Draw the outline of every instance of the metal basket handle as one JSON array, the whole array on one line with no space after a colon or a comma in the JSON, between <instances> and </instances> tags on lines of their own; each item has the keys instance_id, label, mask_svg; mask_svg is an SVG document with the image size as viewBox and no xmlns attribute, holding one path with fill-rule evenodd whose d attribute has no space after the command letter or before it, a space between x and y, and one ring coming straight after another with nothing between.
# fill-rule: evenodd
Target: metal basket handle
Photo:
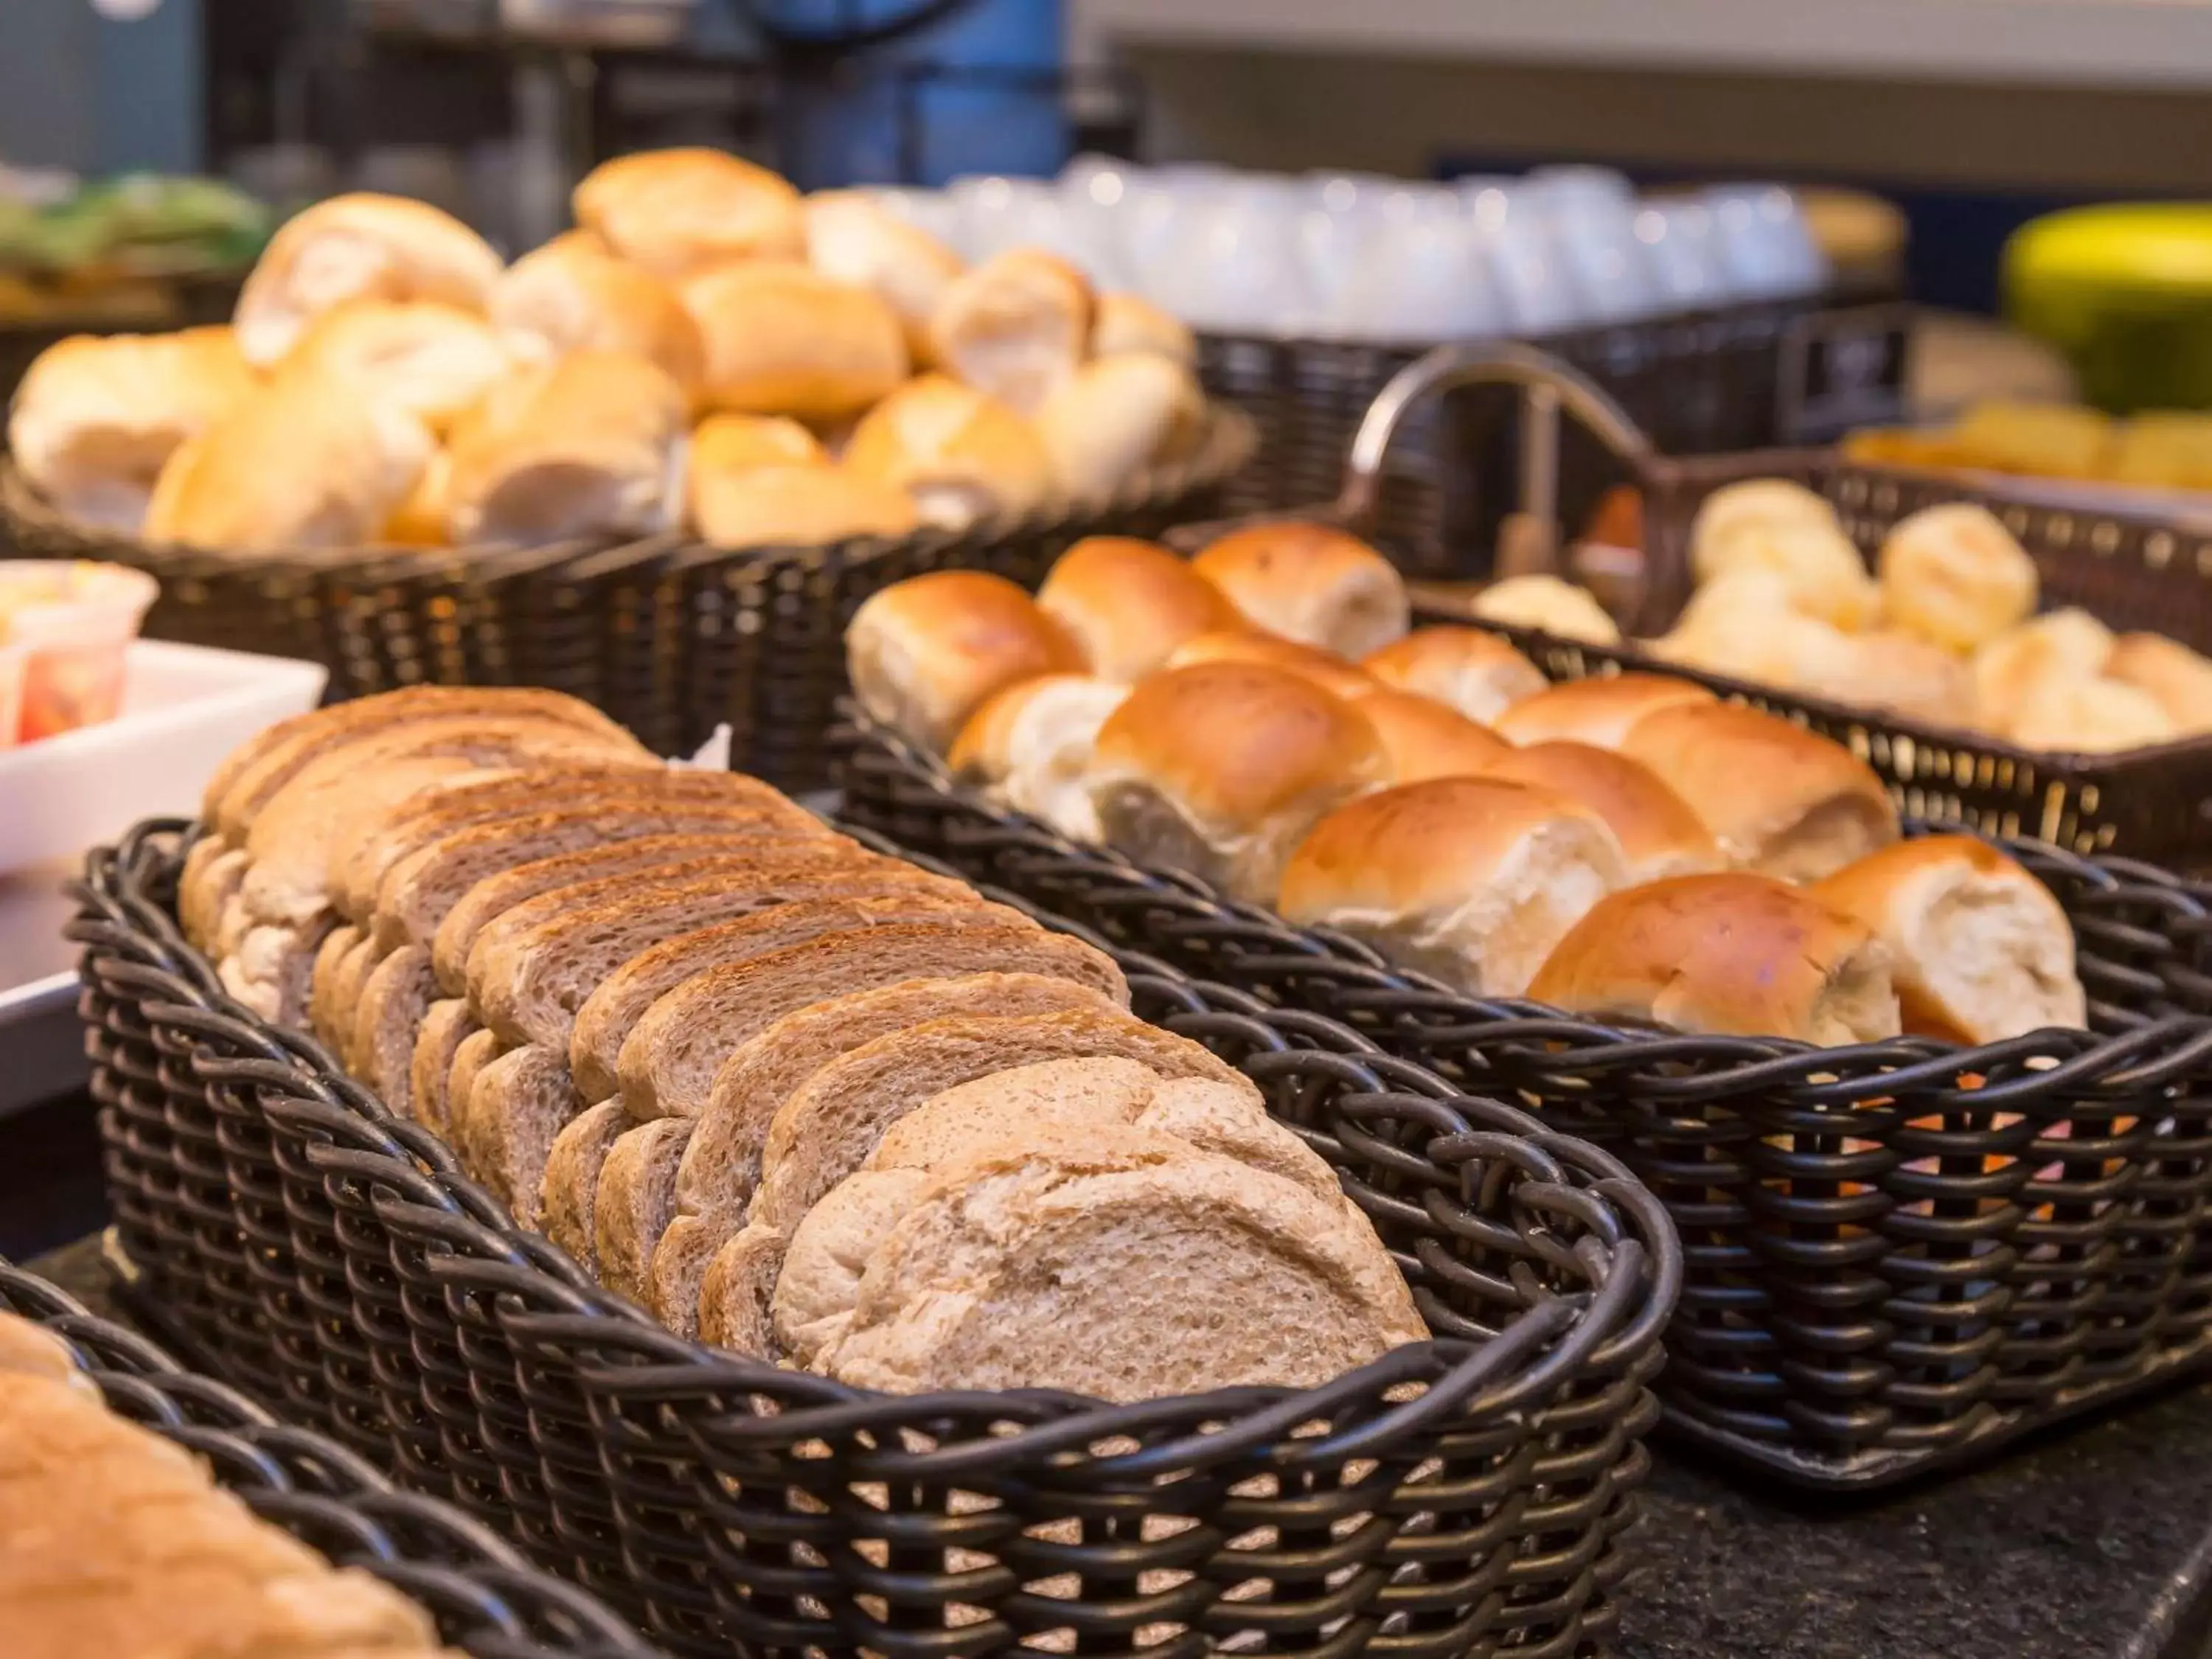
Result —
<instances>
[{"instance_id":1,"label":"metal basket handle","mask_svg":"<svg viewBox=\"0 0 2212 1659\"><path fill-rule=\"evenodd\" d=\"M1409 412L1429 397L1476 385L1510 384L1523 388L1520 470L1522 510L1547 526L1554 522L1557 509L1559 411L1565 408L1638 477L1658 453L1632 417L1598 385L1561 360L1528 345L1500 341L1439 346L1394 374L1371 404L1352 441L1336 511L1355 529L1369 528L1378 507L1383 463Z\"/></svg>"}]
</instances>

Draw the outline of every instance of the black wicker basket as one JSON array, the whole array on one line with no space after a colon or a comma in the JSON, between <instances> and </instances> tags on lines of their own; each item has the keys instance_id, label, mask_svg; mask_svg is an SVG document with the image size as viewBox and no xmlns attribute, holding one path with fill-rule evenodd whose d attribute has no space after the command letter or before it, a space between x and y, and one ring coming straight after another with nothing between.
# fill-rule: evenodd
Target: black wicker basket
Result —
<instances>
[{"instance_id":1,"label":"black wicker basket","mask_svg":"<svg viewBox=\"0 0 2212 1659\"><path fill-rule=\"evenodd\" d=\"M658 1652L587 1594L531 1567L511 1547L442 1501L398 1490L361 1458L319 1433L283 1422L228 1386L182 1368L161 1348L130 1330L99 1317L49 1282L0 1259L0 1310L28 1319L64 1340L115 1412L170 1439L207 1462L218 1484L241 1498L255 1513L341 1565L371 1572L420 1604L437 1622L441 1637L482 1659L653 1659Z\"/></svg>"},{"instance_id":2,"label":"black wicker basket","mask_svg":"<svg viewBox=\"0 0 2212 1659\"><path fill-rule=\"evenodd\" d=\"M947 567L994 570L1033 587L1072 542L1092 532L1158 535L1176 523L1221 510L1215 489L1252 452L1252 424L1233 410L1216 410L1194 456L1136 479L1109 501L1021 521L811 547L731 552L674 536L613 546L463 551L390 550L243 557L100 536L55 513L12 469L0 476L3 532L21 556L106 559L149 571L163 586L144 629L151 638L303 657L327 665L333 700L420 683L540 686L571 693L600 707L663 754L694 750L725 722L732 728L732 763L789 789L806 790L827 781L822 739L845 683L842 632L857 606L884 585Z\"/></svg>"},{"instance_id":3,"label":"black wicker basket","mask_svg":"<svg viewBox=\"0 0 2212 1659\"><path fill-rule=\"evenodd\" d=\"M952 782L939 763L854 713L839 738L846 817L1190 973L1337 1019L1465 1088L1522 1102L1550 1127L1603 1145L1659 1194L1681 1231L1688 1273L1661 1390L1671 1422L1705 1443L1810 1487L1874 1486L1959 1463L2031 1429L2106 1403L2212 1358L2212 895L2151 866L2014 841L2003 845L2056 892L2075 927L2093 1030L2045 1032L1973 1049L1916 1038L1849 1049L1616 1029L1525 1001L1474 1000L1388 963L1362 943L1222 898L1184 872L1147 869L994 806Z\"/></svg>"},{"instance_id":4,"label":"black wicker basket","mask_svg":"<svg viewBox=\"0 0 2212 1659\"><path fill-rule=\"evenodd\" d=\"M1612 1626L1662 1330L1680 1285L1680 1249L1657 1201L1609 1157L1496 1103L1467 1097L1327 1019L1282 1012L1124 952L1139 1012L1241 1064L1371 1215L1438 1336L1316 1390L1248 1389L1121 1407L1042 1391L887 1397L683 1341L597 1288L555 1247L518 1231L436 1140L350 1084L311 1040L260 1024L225 998L171 917L185 825L154 822L88 859L70 935L84 945L82 1002L118 1242L198 1344L246 1385L508 1529L532 1555L592 1588L675 1651L951 1659L1012 1648L1194 1656L1205 1650L1434 1656L1589 1652Z\"/></svg>"},{"instance_id":5,"label":"black wicker basket","mask_svg":"<svg viewBox=\"0 0 2212 1659\"><path fill-rule=\"evenodd\" d=\"M1848 463L1833 451L1770 450L1686 459L1666 457L1593 380L1527 347L1442 349L1407 369L1377 398L1353 447L1340 492L1278 514L1331 523L1378 539L1410 574L1420 561L1388 532L1390 456L1402 431L1416 430L1433 395L1452 386L1510 381L1572 414L1587 441L1613 454L1641 493L1644 565L1629 599L1628 631L1652 636L1669 629L1693 592L1689 532L1698 506L1715 489L1747 478L1780 477L1806 483L1831 499L1846 531L1869 556L1901 518L1941 501L1976 501L1999 516L2034 559L2049 602L2081 606L2118 629L2148 629L2212 652L2212 520L2119 509L2025 480L1978 479ZM1628 644L1605 647L1486 623L1507 637L1555 681L1634 670L1693 679L1732 699L1781 714L1844 744L1879 771L1907 814L1966 823L1994 836L2033 837L2081 852L2112 852L2193 868L2212 863L2212 735L2117 753L2067 755L2032 750L1996 738L1686 668ZM1237 521L1184 525L1165 539L1192 551ZM1533 477L1534 515L1549 523L1559 515L1555 480ZM1417 606L1416 623L1451 620L1451 612Z\"/></svg>"}]
</instances>

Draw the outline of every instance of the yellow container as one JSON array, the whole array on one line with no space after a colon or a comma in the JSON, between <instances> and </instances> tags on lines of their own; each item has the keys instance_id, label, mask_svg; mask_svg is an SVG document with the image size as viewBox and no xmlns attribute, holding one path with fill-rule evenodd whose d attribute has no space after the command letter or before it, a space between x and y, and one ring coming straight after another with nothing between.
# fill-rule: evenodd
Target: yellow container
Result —
<instances>
[{"instance_id":1,"label":"yellow container","mask_svg":"<svg viewBox=\"0 0 2212 1659\"><path fill-rule=\"evenodd\" d=\"M2073 365L2086 400L2112 411L2212 407L2212 205L2189 204L2118 204L2064 211L2034 221L2014 234L2006 247L2002 270L2007 313L2014 326L2061 350Z\"/></svg>"}]
</instances>

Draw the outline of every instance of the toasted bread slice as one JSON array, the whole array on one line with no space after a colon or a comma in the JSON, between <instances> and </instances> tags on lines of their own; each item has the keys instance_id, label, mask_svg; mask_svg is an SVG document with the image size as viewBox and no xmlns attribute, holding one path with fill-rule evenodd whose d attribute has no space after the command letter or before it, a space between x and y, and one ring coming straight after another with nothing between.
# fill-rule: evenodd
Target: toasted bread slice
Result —
<instances>
[{"instance_id":1,"label":"toasted bread slice","mask_svg":"<svg viewBox=\"0 0 2212 1659\"><path fill-rule=\"evenodd\" d=\"M198 841L187 854L179 882L179 917L186 939L204 954L213 954L223 911L237 895L250 860L243 848L230 846L211 834Z\"/></svg>"},{"instance_id":2,"label":"toasted bread slice","mask_svg":"<svg viewBox=\"0 0 2212 1659\"><path fill-rule=\"evenodd\" d=\"M319 944L311 970L308 1014L310 1028L332 1053L343 1058L340 1043L343 1024L337 1010L343 1006L336 992L349 953L364 942L360 929L348 923L335 927Z\"/></svg>"},{"instance_id":3,"label":"toasted bread slice","mask_svg":"<svg viewBox=\"0 0 2212 1659\"><path fill-rule=\"evenodd\" d=\"M412 1059L424 1019L437 994L427 946L411 944L388 953L368 972L350 1009L354 1016L345 1051L349 1069L400 1115L415 1116L412 1097ZM371 942L364 940L361 947L366 953Z\"/></svg>"},{"instance_id":4,"label":"toasted bread slice","mask_svg":"<svg viewBox=\"0 0 2212 1659\"><path fill-rule=\"evenodd\" d=\"M700 1334L700 1310L704 1279L716 1255L740 1229L740 1222L727 1214L711 1216L678 1214L672 1217L653 1249L651 1261L648 1304L657 1320L670 1330L688 1339Z\"/></svg>"},{"instance_id":5,"label":"toasted bread slice","mask_svg":"<svg viewBox=\"0 0 2212 1659\"><path fill-rule=\"evenodd\" d=\"M595 1206L601 1172L617 1139L631 1126L617 1101L605 1100L584 1110L561 1128L550 1150L540 1191L544 1234L595 1275L599 1272L594 1227Z\"/></svg>"},{"instance_id":6,"label":"toasted bread slice","mask_svg":"<svg viewBox=\"0 0 2212 1659\"><path fill-rule=\"evenodd\" d=\"M489 1181L484 1170L477 1166L472 1133L474 1085L478 1076L502 1052L496 1035L481 1028L467 1031L454 1047L443 1094L445 1126L441 1134L462 1161L463 1168L480 1181Z\"/></svg>"},{"instance_id":7,"label":"toasted bread slice","mask_svg":"<svg viewBox=\"0 0 2212 1659\"><path fill-rule=\"evenodd\" d=\"M662 1118L629 1127L614 1143L602 1169L595 1201L593 1227L599 1275L605 1286L636 1302L650 1305L653 1252L675 1212L676 1170L694 1126L684 1119Z\"/></svg>"},{"instance_id":8,"label":"toasted bread slice","mask_svg":"<svg viewBox=\"0 0 2212 1659\"><path fill-rule=\"evenodd\" d=\"M408 1099L414 1117L440 1136L451 1141L450 1081L458 1051L467 1038L483 1028L474 1018L464 997L435 1000L425 1012L410 1053Z\"/></svg>"},{"instance_id":9,"label":"toasted bread slice","mask_svg":"<svg viewBox=\"0 0 2212 1659\"><path fill-rule=\"evenodd\" d=\"M531 1043L506 1051L482 1066L471 1081L459 1116L462 1154L473 1176L508 1208L520 1225L535 1230L539 1222L544 1172L552 1146L561 1130L585 1109L571 1086L563 1053Z\"/></svg>"}]
</instances>

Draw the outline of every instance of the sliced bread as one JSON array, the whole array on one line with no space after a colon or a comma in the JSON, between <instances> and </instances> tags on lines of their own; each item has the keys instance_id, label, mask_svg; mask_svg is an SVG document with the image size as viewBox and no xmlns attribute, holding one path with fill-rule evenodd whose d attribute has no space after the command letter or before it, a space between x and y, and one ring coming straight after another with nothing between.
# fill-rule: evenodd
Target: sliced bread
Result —
<instances>
[{"instance_id":1,"label":"sliced bread","mask_svg":"<svg viewBox=\"0 0 2212 1659\"><path fill-rule=\"evenodd\" d=\"M716 1255L742 1227L738 1218L726 1215L711 1216L678 1214L672 1218L653 1249L651 1261L648 1305L658 1321L677 1334L691 1339L700 1334L700 1307L704 1279Z\"/></svg>"},{"instance_id":2,"label":"sliced bread","mask_svg":"<svg viewBox=\"0 0 2212 1659\"><path fill-rule=\"evenodd\" d=\"M249 860L244 848L229 845L210 834L196 842L186 855L179 881L179 918L187 940L206 954L213 949L222 914L241 886Z\"/></svg>"},{"instance_id":3,"label":"sliced bread","mask_svg":"<svg viewBox=\"0 0 2212 1659\"><path fill-rule=\"evenodd\" d=\"M550 1147L540 1191L544 1234L596 1276L598 1270L593 1216L600 1174L611 1148L629 1124L617 1101L607 1100L588 1108L562 1127Z\"/></svg>"},{"instance_id":4,"label":"sliced bread","mask_svg":"<svg viewBox=\"0 0 2212 1659\"><path fill-rule=\"evenodd\" d=\"M772 1314L773 1295L786 1252L786 1239L779 1229L749 1224L719 1246L702 1276L697 1306L697 1335L707 1344L779 1364L784 1357L775 1335Z\"/></svg>"},{"instance_id":5,"label":"sliced bread","mask_svg":"<svg viewBox=\"0 0 2212 1659\"><path fill-rule=\"evenodd\" d=\"M311 1030L334 1054L338 1054L343 1023L337 1012L342 1005L336 990L348 953L364 942L361 930L348 923L335 927L320 943L311 969L308 1018Z\"/></svg>"},{"instance_id":6,"label":"sliced bread","mask_svg":"<svg viewBox=\"0 0 2212 1659\"><path fill-rule=\"evenodd\" d=\"M385 955L367 975L350 1008L353 1016L344 1051L349 1069L398 1114L412 1117L412 1058L425 1016L437 995L428 947L410 944Z\"/></svg>"},{"instance_id":7,"label":"sliced bread","mask_svg":"<svg viewBox=\"0 0 2212 1659\"><path fill-rule=\"evenodd\" d=\"M490 1031L479 1028L466 1031L454 1047L443 1092L444 1128L439 1132L461 1158L465 1168L481 1180L485 1178L474 1164L471 1140L474 1085L478 1076L501 1052L497 1037Z\"/></svg>"},{"instance_id":8,"label":"sliced bread","mask_svg":"<svg viewBox=\"0 0 2212 1659\"><path fill-rule=\"evenodd\" d=\"M629 1127L616 1140L601 1170L592 1215L597 1266L601 1282L612 1291L649 1306L653 1251L674 1214L676 1170L694 1126L682 1118L662 1118Z\"/></svg>"},{"instance_id":9,"label":"sliced bread","mask_svg":"<svg viewBox=\"0 0 2212 1659\"><path fill-rule=\"evenodd\" d=\"M564 1053L532 1043L505 1051L477 1071L465 1092L455 1089L464 1162L477 1179L507 1207L519 1224L534 1230L538 1226L545 1170L552 1146L560 1131L585 1109L571 1086Z\"/></svg>"},{"instance_id":10,"label":"sliced bread","mask_svg":"<svg viewBox=\"0 0 2212 1659\"><path fill-rule=\"evenodd\" d=\"M411 1050L408 1097L413 1116L438 1135L450 1139L449 1085L458 1049L468 1037L483 1029L471 1012L464 997L436 1000L426 1010Z\"/></svg>"}]
</instances>

